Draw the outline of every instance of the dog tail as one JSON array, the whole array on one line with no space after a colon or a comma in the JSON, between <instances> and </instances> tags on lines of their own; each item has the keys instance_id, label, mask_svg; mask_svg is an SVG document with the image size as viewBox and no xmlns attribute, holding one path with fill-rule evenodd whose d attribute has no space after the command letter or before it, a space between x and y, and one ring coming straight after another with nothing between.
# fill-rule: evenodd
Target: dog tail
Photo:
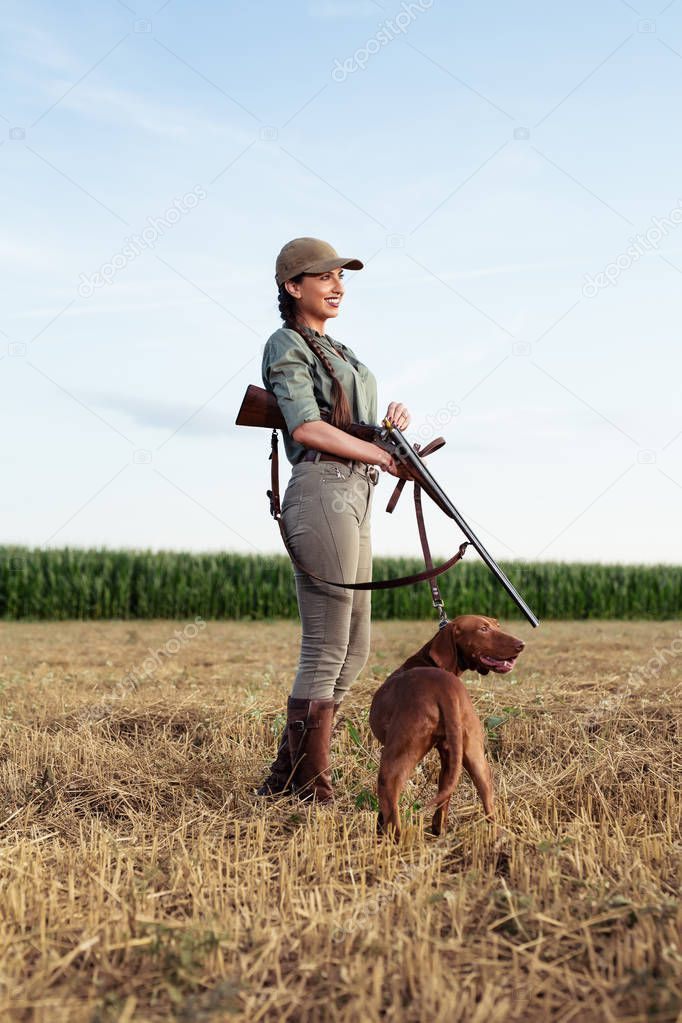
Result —
<instances>
[{"instance_id":1,"label":"dog tail","mask_svg":"<svg viewBox=\"0 0 682 1023\"><path fill-rule=\"evenodd\" d=\"M444 718L445 736L450 752L448 768L441 786L435 796L425 804L425 811L441 804L451 796L458 784L461 776L463 763L463 732L461 714L456 703L455 706L441 706L441 712Z\"/></svg>"}]
</instances>

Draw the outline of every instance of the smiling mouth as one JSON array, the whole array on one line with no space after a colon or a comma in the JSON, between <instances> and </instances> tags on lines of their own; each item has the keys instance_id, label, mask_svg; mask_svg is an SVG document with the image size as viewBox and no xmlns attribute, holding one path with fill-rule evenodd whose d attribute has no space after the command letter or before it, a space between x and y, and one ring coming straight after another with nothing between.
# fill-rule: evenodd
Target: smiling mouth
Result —
<instances>
[{"instance_id":1,"label":"smiling mouth","mask_svg":"<svg viewBox=\"0 0 682 1023\"><path fill-rule=\"evenodd\" d=\"M340 302L340 298L325 298L325 303L334 308L338 308Z\"/></svg>"},{"instance_id":2,"label":"smiling mouth","mask_svg":"<svg viewBox=\"0 0 682 1023\"><path fill-rule=\"evenodd\" d=\"M497 673L507 673L512 670L516 659L515 657L504 659L493 658L489 656L481 655L479 659L481 664Z\"/></svg>"}]
</instances>

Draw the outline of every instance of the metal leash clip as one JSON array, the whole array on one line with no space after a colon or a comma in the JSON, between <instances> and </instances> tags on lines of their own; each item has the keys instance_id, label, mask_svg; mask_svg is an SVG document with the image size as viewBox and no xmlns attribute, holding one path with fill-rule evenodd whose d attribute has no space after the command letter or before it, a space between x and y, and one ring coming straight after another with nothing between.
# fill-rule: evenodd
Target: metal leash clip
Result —
<instances>
[{"instance_id":1,"label":"metal leash clip","mask_svg":"<svg viewBox=\"0 0 682 1023\"><path fill-rule=\"evenodd\" d=\"M433 605L438 614L439 620L438 626L439 630L443 629L449 622L443 602L434 600Z\"/></svg>"}]
</instances>

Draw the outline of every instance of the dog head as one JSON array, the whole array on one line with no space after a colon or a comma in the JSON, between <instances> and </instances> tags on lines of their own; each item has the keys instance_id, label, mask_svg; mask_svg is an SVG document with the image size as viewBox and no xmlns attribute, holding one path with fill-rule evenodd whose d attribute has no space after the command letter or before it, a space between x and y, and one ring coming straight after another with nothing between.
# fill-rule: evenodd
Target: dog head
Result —
<instances>
[{"instance_id":1,"label":"dog head","mask_svg":"<svg viewBox=\"0 0 682 1023\"><path fill-rule=\"evenodd\" d=\"M441 629L431 642L428 653L437 666L458 675L469 668L485 676L491 670L497 673L507 673L512 670L517 657L524 648L525 643L509 634L502 632L496 619L474 615L463 615L456 618Z\"/></svg>"}]
</instances>

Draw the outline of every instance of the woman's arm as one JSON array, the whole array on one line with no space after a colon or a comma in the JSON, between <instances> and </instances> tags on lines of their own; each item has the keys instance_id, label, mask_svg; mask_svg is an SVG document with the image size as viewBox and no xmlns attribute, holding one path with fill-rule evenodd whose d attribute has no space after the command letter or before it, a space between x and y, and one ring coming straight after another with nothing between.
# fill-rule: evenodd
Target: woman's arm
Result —
<instances>
[{"instance_id":1,"label":"woman's arm","mask_svg":"<svg viewBox=\"0 0 682 1023\"><path fill-rule=\"evenodd\" d=\"M378 445L356 438L332 425L321 420L303 422L291 432L293 439L304 446L343 457L377 465L397 476L397 467L391 455Z\"/></svg>"}]
</instances>

